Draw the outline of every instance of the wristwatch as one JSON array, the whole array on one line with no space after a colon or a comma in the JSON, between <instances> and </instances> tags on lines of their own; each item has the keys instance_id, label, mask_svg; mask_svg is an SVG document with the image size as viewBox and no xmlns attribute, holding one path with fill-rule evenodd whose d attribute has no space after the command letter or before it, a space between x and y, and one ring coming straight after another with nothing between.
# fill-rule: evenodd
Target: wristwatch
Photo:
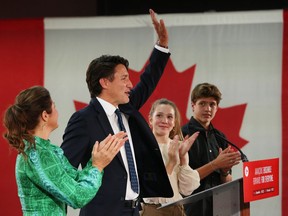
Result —
<instances>
[{"instance_id":1,"label":"wristwatch","mask_svg":"<svg viewBox=\"0 0 288 216\"><path fill-rule=\"evenodd\" d=\"M221 173L220 171L221 175L221 176L226 177L230 174L231 174L231 169L226 172L223 172L221 169Z\"/></svg>"}]
</instances>

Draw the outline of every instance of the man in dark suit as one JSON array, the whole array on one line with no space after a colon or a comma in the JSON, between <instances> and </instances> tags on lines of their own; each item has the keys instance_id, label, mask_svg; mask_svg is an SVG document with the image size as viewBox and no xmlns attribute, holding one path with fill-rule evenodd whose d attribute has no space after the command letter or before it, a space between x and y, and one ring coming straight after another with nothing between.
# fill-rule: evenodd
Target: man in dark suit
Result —
<instances>
[{"instance_id":1,"label":"man in dark suit","mask_svg":"<svg viewBox=\"0 0 288 216\"><path fill-rule=\"evenodd\" d=\"M83 168L91 156L92 147L96 140L102 140L109 134L113 134L123 129L119 128L118 119L122 119L115 112L116 108L120 110L125 129L128 135L130 147L133 154L132 163L137 167L136 172L136 185L138 185L138 189L132 189L132 176L129 172L130 165L127 159L128 154L124 147L120 151L120 152L104 170L104 174L102 184L95 198L80 211L80 215L121 216L139 215L139 199L145 197L172 197L173 193L165 168L157 142L146 121L140 113L139 110L151 95L162 75L165 67L170 55L168 48L168 33L163 20L158 21L153 10L149 10L155 30L158 35L158 41L151 55L149 63L141 77L139 83L133 88L128 72L128 61L120 56L110 56L104 55L92 61L87 69L86 80L90 92L91 98L90 104L85 108L73 114L69 121L63 137L63 142L61 147L70 162L77 168L80 163Z\"/></svg>"}]
</instances>

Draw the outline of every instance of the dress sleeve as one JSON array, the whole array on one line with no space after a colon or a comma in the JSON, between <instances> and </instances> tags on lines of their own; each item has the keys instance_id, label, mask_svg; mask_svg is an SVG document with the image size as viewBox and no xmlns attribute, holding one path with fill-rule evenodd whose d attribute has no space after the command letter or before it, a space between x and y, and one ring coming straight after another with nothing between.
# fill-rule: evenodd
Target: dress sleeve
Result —
<instances>
[{"instance_id":1,"label":"dress sleeve","mask_svg":"<svg viewBox=\"0 0 288 216\"><path fill-rule=\"evenodd\" d=\"M186 164L182 166L179 166L178 173L178 182L179 192L184 195L187 196L189 195L196 189L200 186L200 177L198 171L194 170L187 164ZM186 159L189 161L188 158ZM188 157L188 155L186 156Z\"/></svg>"},{"instance_id":2,"label":"dress sleeve","mask_svg":"<svg viewBox=\"0 0 288 216\"><path fill-rule=\"evenodd\" d=\"M74 208L81 208L91 200L96 194L102 183L103 171L101 172L96 168L93 167L90 161L83 170L78 170L71 165L63 154L63 150L55 145L55 149L39 149L30 151L28 155L27 166L27 175L35 184L54 197Z\"/></svg>"}]
</instances>

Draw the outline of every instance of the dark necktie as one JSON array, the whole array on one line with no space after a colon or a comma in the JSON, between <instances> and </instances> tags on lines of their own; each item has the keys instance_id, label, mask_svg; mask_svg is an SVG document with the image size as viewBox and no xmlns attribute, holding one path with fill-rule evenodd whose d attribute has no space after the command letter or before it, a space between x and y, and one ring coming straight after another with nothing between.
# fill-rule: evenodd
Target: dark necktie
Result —
<instances>
[{"instance_id":1,"label":"dark necktie","mask_svg":"<svg viewBox=\"0 0 288 216\"><path fill-rule=\"evenodd\" d=\"M139 189L138 188L138 184L137 177L134 164L134 161L130 145L129 141L128 139L125 143L125 148L128 165L129 169L131 185L133 191L137 193L138 193ZM116 109L115 112L118 118L118 122L120 130L126 132L122 119L121 113L120 113L119 109Z\"/></svg>"}]
</instances>

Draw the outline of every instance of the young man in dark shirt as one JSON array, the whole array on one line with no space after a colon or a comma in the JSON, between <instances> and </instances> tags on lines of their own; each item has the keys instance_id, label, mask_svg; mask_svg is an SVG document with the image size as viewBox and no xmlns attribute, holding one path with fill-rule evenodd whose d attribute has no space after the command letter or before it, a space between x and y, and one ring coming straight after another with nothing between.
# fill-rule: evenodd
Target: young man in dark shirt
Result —
<instances>
[{"instance_id":1,"label":"young man in dark shirt","mask_svg":"<svg viewBox=\"0 0 288 216\"><path fill-rule=\"evenodd\" d=\"M200 133L189 151L189 164L192 169L196 169L199 173L201 181L200 182L200 187L192 193L194 194L232 180L231 168L239 163L241 159L240 153L235 151L225 142L218 138L215 134L225 137L223 133L213 127L211 122L215 116L221 99L221 93L216 86L208 83L200 83L192 90L191 99L192 110L194 114L186 125L182 127L183 136L191 135L197 131L200 131ZM186 206L186 212L187 216L191 215L196 216L213 216L213 202L212 197L210 197L191 204Z\"/></svg>"}]
</instances>

